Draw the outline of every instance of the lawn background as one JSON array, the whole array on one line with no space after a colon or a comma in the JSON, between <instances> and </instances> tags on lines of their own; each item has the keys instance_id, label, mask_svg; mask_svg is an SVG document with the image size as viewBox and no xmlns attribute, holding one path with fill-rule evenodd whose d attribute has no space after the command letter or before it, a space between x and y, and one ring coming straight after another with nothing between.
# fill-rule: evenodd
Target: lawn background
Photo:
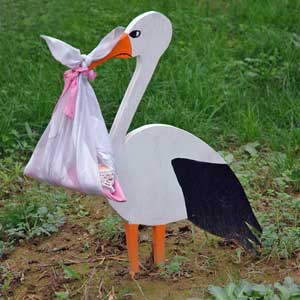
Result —
<instances>
[{"instance_id":1,"label":"lawn background","mask_svg":"<svg viewBox=\"0 0 300 300\"><path fill-rule=\"evenodd\" d=\"M45 34L61 39L81 49L82 53L89 53L104 35L118 25L126 26L136 15L151 10L160 11L169 17L173 25L173 38L169 48L162 58L136 114L132 128L149 123L165 123L177 126L196 134L218 150L225 149L231 144L240 145L258 140L262 145L273 150L286 152L291 161L299 155L300 125L299 85L300 75L300 1L275 0L271 1L124 1L52 1L22 0L14 1L0 0L0 83L0 137L2 152L16 139L27 139L31 132L36 132L36 138L40 135L49 121L54 106L63 86L63 73L66 68L53 59L45 43L38 35ZM97 68L98 76L93 85L109 128L135 67L135 61L114 59Z\"/></svg>"}]
</instances>

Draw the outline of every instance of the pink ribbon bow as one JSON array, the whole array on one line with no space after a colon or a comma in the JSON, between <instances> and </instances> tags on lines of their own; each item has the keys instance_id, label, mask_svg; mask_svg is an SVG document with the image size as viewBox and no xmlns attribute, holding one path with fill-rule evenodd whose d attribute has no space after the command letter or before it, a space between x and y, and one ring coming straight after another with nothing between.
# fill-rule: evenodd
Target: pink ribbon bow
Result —
<instances>
[{"instance_id":1,"label":"pink ribbon bow","mask_svg":"<svg viewBox=\"0 0 300 300\"><path fill-rule=\"evenodd\" d=\"M79 67L77 68L67 70L64 74L64 79L65 83L64 86L63 91L55 107L54 111L55 111L59 102L65 94L68 90L69 91L69 95L67 99L66 98L66 102L64 110L64 114L70 118L74 119L75 111L76 100L78 89L78 77L80 73L87 77L89 81L95 80L96 74L93 70L91 70L87 67Z\"/></svg>"}]
</instances>

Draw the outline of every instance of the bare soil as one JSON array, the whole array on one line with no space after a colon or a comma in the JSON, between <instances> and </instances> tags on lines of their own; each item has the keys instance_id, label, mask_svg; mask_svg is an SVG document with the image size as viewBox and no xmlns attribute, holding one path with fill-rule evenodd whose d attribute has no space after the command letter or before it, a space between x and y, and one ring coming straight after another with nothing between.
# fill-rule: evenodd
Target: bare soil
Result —
<instances>
[{"instance_id":1,"label":"bare soil","mask_svg":"<svg viewBox=\"0 0 300 300\"><path fill-rule=\"evenodd\" d=\"M237 254L238 245L207 235L193 226L187 221L167 225L167 239L166 244L167 254L166 265L170 266L174 261L174 257L183 256L178 272L170 273L163 267L153 266L151 254L151 229L143 226L140 229L140 252L141 271L135 280L130 279L127 269L128 265L126 248L124 235L120 237L115 241L102 241L98 234L90 229L95 227L103 217L113 213L103 199L86 197L79 200L89 212L88 216L78 217L75 210L70 209L65 225L56 233L49 237L44 237L28 241L23 241L6 259L1 262L13 275L8 289L3 292L5 300L33 300L41 299L45 300L60 299L55 296L55 292L64 291L69 291L69 299L82 299L86 300L103 299L120 299L133 300L146 299L150 300L165 299L171 300L194 299L202 299L207 296L206 292L209 284L223 284L230 280L237 280L241 278L256 282L267 282L271 283L280 280L289 275L295 278L300 278L300 261L298 257L288 260L283 260L265 257L261 258L243 250L240 259ZM60 263L71 267L81 278L66 278Z\"/></svg>"}]
</instances>

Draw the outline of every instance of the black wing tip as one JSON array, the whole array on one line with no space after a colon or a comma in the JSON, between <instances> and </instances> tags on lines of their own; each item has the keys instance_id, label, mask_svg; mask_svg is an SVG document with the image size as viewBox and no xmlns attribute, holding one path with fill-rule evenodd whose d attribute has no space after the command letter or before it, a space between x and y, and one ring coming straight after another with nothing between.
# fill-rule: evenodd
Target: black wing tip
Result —
<instances>
[{"instance_id":1,"label":"black wing tip","mask_svg":"<svg viewBox=\"0 0 300 300\"><path fill-rule=\"evenodd\" d=\"M183 158L174 158L171 162L178 181L182 189L186 204L188 219L197 226L213 234L224 238L238 241L244 248L253 250L255 245L261 245L259 239L262 229L255 216L242 186L232 170L227 164L222 164L202 162Z\"/></svg>"}]
</instances>

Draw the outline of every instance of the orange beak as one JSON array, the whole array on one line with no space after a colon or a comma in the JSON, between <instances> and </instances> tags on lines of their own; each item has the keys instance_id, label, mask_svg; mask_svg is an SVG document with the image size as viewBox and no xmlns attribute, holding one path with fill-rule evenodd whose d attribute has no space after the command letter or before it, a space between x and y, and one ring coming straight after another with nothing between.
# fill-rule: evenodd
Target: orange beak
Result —
<instances>
[{"instance_id":1,"label":"orange beak","mask_svg":"<svg viewBox=\"0 0 300 300\"><path fill-rule=\"evenodd\" d=\"M92 62L90 66L89 65L89 69L92 69L98 65L111 58L115 58L113 57L120 58L128 58L132 57L132 50L129 36L127 33L123 33L120 38L119 40L110 53L106 56L96 61Z\"/></svg>"}]
</instances>

